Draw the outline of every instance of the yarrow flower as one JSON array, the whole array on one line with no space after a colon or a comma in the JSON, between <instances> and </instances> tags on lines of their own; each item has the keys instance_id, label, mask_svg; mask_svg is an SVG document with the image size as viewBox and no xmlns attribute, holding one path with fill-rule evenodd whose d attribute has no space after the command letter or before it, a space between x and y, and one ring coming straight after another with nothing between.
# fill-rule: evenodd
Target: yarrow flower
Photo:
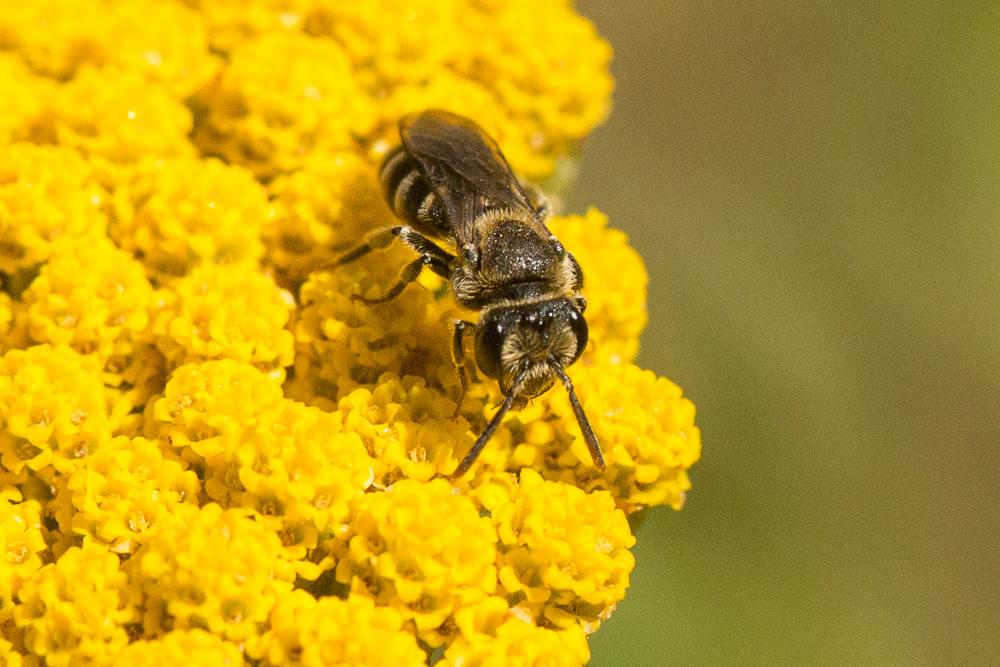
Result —
<instances>
[{"instance_id":1,"label":"yarrow flower","mask_svg":"<svg viewBox=\"0 0 1000 667\"><path fill-rule=\"evenodd\" d=\"M137 345L150 325L150 312L155 298L153 289L146 278L142 264L102 236L87 242L71 239L60 242L50 261L40 267L39 273L20 297L26 309L28 332L33 342L69 346L81 354L93 354L108 367L121 368L131 363Z\"/></svg>"},{"instance_id":2,"label":"yarrow flower","mask_svg":"<svg viewBox=\"0 0 1000 667\"><path fill-rule=\"evenodd\" d=\"M25 647L32 655L42 657L47 665L66 665L103 660L123 649L129 641L125 626L134 619L135 611L125 600L127 577L121 570L118 557L98 544L85 544L84 548L72 547L56 561L38 570L23 585L17 595L14 619Z\"/></svg>"},{"instance_id":3,"label":"yarrow flower","mask_svg":"<svg viewBox=\"0 0 1000 667\"><path fill-rule=\"evenodd\" d=\"M569 372L605 454L607 471L595 469L565 391L553 390L509 414L466 476L452 475L503 399L495 382L474 377L463 396L451 357L451 321L475 317L457 306L445 280L428 272L394 299L371 306L353 297L382 295L413 253L400 243L340 267L334 260L373 229L397 223L377 184L379 162L398 140L397 121L405 114L437 107L469 116L496 138L519 177L559 189L581 143L609 111L609 47L566 0L364 0L26 0L0 4L0 278L0 663L12 665L146 664L237 665L583 665L589 658L587 639L625 597L634 563L628 514L661 504L681 509L701 447L692 404L674 383L634 364L646 318L646 272L640 257L600 211L552 216L548 223L585 272L590 343Z\"/></svg>"},{"instance_id":4,"label":"yarrow flower","mask_svg":"<svg viewBox=\"0 0 1000 667\"><path fill-rule=\"evenodd\" d=\"M21 273L49 259L54 241L64 238L82 243L104 234L107 222L102 203L106 193L96 182L92 167L75 151L61 147L23 143L0 145L0 270L5 274L4 283L7 290L16 291Z\"/></svg>"},{"instance_id":5,"label":"yarrow flower","mask_svg":"<svg viewBox=\"0 0 1000 667\"><path fill-rule=\"evenodd\" d=\"M1 498L0 503L0 554L5 555L0 562L0 627L12 616L14 609L14 598L23 585L42 565L42 555L47 548L41 526L40 504L35 501L18 502L11 498Z\"/></svg>"},{"instance_id":6,"label":"yarrow flower","mask_svg":"<svg viewBox=\"0 0 1000 667\"><path fill-rule=\"evenodd\" d=\"M344 600L334 597L315 598L304 591L297 590L284 594L274 606L269 621L269 630L248 648L248 653L263 665L276 666L294 664L306 667L321 667L325 665L368 665L372 667L404 667L425 665L426 654L418 646L415 636L403 628L403 617L394 608L378 606L368 598L353 595Z\"/></svg>"},{"instance_id":7,"label":"yarrow flower","mask_svg":"<svg viewBox=\"0 0 1000 667\"><path fill-rule=\"evenodd\" d=\"M223 156L232 163L244 165L264 178L300 167L303 157L316 148L348 148L353 142L353 135L362 135L370 131L374 118L372 103L357 87L347 55L336 42L293 32L267 33L234 48L218 83L206 91L202 104L208 109L194 139L208 152Z\"/></svg>"},{"instance_id":8,"label":"yarrow flower","mask_svg":"<svg viewBox=\"0 0 1000 667\"><path fill-rule=\"evenodd\" d=\"M509 602L521 609L542 626L564 628L579 625L590 631L624 596L634 559L628 550L635 542L623 511L615 509L613 497L606 492L587 493L567 484L544 481L536 471L523 469L518 484L506 500L488 497L486 506L497 528L499 539L498 578Z\"/></svg>"},{"instance_id":9,"label":"yarrow flower","mask_svg":"<svg viewBox=\"0 0 1000 667\"><path fill-rule=\"evenodd\" d=\"M121 554L131 553L140 544L148 541L168 518L176 513L179 503L196 503L200 485L196 474L180 461L167 458L158 443L139 437L118 436L86 458L73 471L58 478L56 499L52 502L61 530L67 534L81 534L104 544L113 552Z\"/></svg>"},{"instance_id":10,"label":"yarrow flower","mask_svg":"<svg viewBox=\"0 0 1000 667\"><path fill-rule=\"evenodd\" d=\"M448 638L449 630L444 627L457 610L479 601L494 590L497 581L495 544L496 534L489 521L481 516L470 498L456 493L448 482L437 479L426 483L410 480L400 481L384 493L369 494L361 498L347 533L333 548L337 557L336 581L349 587L352 594L371 597L378 604L394 607L411 623L419 638L436 647Z\"/></svg>"},{"instance_id":11,"label":"yarrow flower","mask_svg":"<svg viewBox=\"0 0 1000 667\"><path fill-rule=\"evenodd\" d=\"M209 503L200 508L184 505L177 506L170 521L128 561L130 603L143 610L144 636L154 637L170 628L202 628L231 640L244 640L255 632L256 626L266 619L280 592L291 589L294 573L290 563L282 558L280 542L274 532L237 509L224 510L218 505Z\"/></svg>"},{"instance_id":12,"label":"yarrow flower","mask_svg":"<svg viewBox=\"0 0 1000 667\"><path fill-rule=\"evenodd\" d=\"M154 640L138 640L129 644L116 658L117 664L139 667L160 667L164 665L186 665L190 667L238 667L245 664L241 651L237 644L200 629L173 630Z\"/></svg>"},{"instance_id":13,"label":"yarrow flower","mask_svg":"<svg viewBox=\"0 0 1000 667\"><path fill-rule=\"evenodd\" d=\"M186 138L192 124L192 115L188 108L162 85L150 82L138 71L111 66L103 69L87 66L60 88L53 106L52 119L55 137L60 145L75 149L89 159L105 185L117 180L120 169L153 157L162 158L190 155L195 152ZM107 86L108 79L115 80L115 85Z\"/></svg>"},{"instance_id":14,"label":"yarrow flower","mask_svg":"<svg viewBox=\"0 0 1000 667\"><path fill-rule=\"evenodd\" d=\"M0 460L6 475L16 475L27 470L49 473L72 468L72 461L86 456L110 439L113 426L96 360L79 354L69 348L40 345L24 349L9 350L0 360Z\"/></svg>"},{"instance_id":15,"label":"yarrow flower","mask_svg":"<svg viewBox=\"0 0 1000 667\"><path fill-rule=\"evenodd\" d=\"M581 625L572 625L564 629L554 629L535 625L520 609L511 609L503 598L492 596L479 605L464 610L458 614L456 620L461 633L445 652L442 664L448 667L460 667L464 665L481 665L485 667L499 667L509 665L528 667L541 664L566 667L585 664L590 656L585 633Z\"/></svg>"},{"instance_id":16,"label":"yarrow flower","mask_svg":"<svg viewBox=\"0 0 1000 667\"><path fill-rule=\"evenodd\" d=\"M157 344L169 363L177 366L196 360L232 359L253 364L282 378L285 367L291 364L293 352L293 334L285 328L294 305L294 297L276 286L271 277L243 265L224 267L210 264L197 268L179 281L151 325Z\"/></svg>"},{"instance_id":17,"label":"yarrow flower","mask_svg":"<svg viewBox=\"0 0 1000 667\"><path fill-rule=\"evenodd\" d=\"M188 157L142 162L115 191L115 212L108 233L120 247L136 255L150 271L152 277L164 283L183 275L201 264L223 264L244 263L255 265L263 253L260 232L267 224L270 213L266 191L245 169L225 164L217 160Z\"/></svg>"}]
</instances>

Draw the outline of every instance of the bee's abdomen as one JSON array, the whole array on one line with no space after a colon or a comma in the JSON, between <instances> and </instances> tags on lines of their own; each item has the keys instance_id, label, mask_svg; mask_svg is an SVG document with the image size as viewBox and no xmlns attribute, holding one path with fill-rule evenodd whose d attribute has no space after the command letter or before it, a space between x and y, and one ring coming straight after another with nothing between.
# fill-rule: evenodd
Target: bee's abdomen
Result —
<instances>
[{"instance_id":1,"label":"bee's abdomen","mask_svg":"<svg viewBox=\"0 0 1000 667\"><path fill-rule=\"evenodd\" d=\"M438 197L433 191L430 184L420 171L416 162L400 146L386 155L381 167L379 177L384 197L396 216L429 236L449 236L449 231L443 208Z\"/></svg>"}]
</instances>

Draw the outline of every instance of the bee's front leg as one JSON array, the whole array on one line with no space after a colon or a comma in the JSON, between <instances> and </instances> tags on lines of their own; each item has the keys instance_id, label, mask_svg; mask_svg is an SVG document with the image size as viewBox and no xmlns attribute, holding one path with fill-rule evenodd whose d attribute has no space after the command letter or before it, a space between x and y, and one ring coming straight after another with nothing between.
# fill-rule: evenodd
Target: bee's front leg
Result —
<instances>
[{"instance_id":1,"label":"bee's front leg","mask_svg":"<svg viewBox=\"0 0 1000 667\"><path fill-rule=\"evenodd\" d=\"M466 335L474 330L475 324L471 322L462 320L455 320L454 325L452 347L453 362L460 380L460 390L455 410L453 414L453 418L457 418L460 414L465 395L468 388L469 380L465 362L465 354L464 339Z\"/></svg>"}]
</instances>

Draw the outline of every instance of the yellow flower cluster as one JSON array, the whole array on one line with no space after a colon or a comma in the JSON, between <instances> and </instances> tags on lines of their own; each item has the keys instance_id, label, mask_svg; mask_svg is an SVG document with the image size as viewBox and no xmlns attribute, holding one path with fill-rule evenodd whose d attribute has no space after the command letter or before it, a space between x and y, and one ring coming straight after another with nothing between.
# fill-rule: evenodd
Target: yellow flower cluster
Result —
<instances>
[{"instance_id":1,"label":"yellow flower cluster","mask_svg":"<svg viewBox=\"0 0 1000 667\"><path fill-rule=\"evenodd\" d=\"M102 208L105 193L95 182L92 168L80 154L70 149L56 146L15 143L0 146L0 267L8 291L16 292L23 288L31 269L51 256L53 243L62 238L85 244L104 234L108 219Z\"/></svg>"},{"instance_id":2,"label":"yellow flower cluster","mask_svg":"<svg viewBox=\"0 0 1000 667\"><path fill-rule=\"evenodd\" d=\"M188 157L146 161L129 174L129 180L115 189L116 200L109 234L118 245L139 257L155 278L162 282L184 275L200 263L226 264L245 263L255 267L263 252L261 233L270 215L267 192L246 169L227 165L217 160Z\"/></svg>"},{"instance_id":3,"label":"yellow flower cluster","mask_svg":"<svg viewBox=\"0 0 1000 667\"><path fill-rule=\"evenodd\" d=\"M22 642L28 655L40 657L45 665L66 665L102 662L123 650L129 640L125 626L134 619L136 610L126 602L128 577L121 569L118 556L96 543L85 543L83 547L71 547L58 560L39 569L24 582L17 594L17 604L13 611L13 622L19 632L17 639Z\"/></svg>"},{"instance_id":4,"label":"yellow flower cluster","mask_svg":"<svg viewBox=\"0 0 1000 667\"><path fill-rule=\"evenodd\" d=\"M240 509L223 509L216 503L207 503L200 508L189 505L177 505L169 519L122 567L122 576L128 575L130 603L134 609L141 610L145 635L155 637L167 630L203 628L217 635L236 641L246 640L267 617L280 593L291 589L295 570L283 555L281 542L275 532Z\"/></svg>"},{"instance_id":5,"label":"yellow flower cluster","mask_svg":"<svg viewBox=\"0 0 1000 667\"><path fill-rule=\"evenodd\" d=\"M483 667L532 667L538 665L550 665L554 667L571 667L587 663L589 651L584 630L581 625L572 625L564 629L554 629L537 625L519 611L512 611L504 597L492 596L476 606L464 609L456 615L456 621L461 633L446 651L441 664L447 667L461 667L465 665L479 665Z\"/></svg>"},{"instance_id":6,"label":"yellow flower cluster","mask_svg":"<svg viewBox=\"0 0 1000 667\"><path fill-rule=\"evenodd\" d=\"M15 596L23 585L42 565L42 554L46 551L47 546L42 532L40 506L37 501L14 502L10 499L4 497L0 502L0 551L4 556L0 561L0 623L8 620L12 616L14 607L13 602Z\"/></svg>"},{"instance_id":7,"label":"yellow flower cluster","mask_svg":"<svg viewBox=\"0 0 1000 667\"><path fill-rule=\"evenodd\" d=\"M104 544L115 553L125 554L133 552L138 544L146 543L159 527L177 513L177 504L196 503L200 486L197 475L178 461L167 458L159 443L140 437L118 436L82 461L79 466L56 480L57 493L54 504L60 529L67 536L79 534Z\"/></svg>"},{"instance_id":8,"label":"yellow flower cluster","mask_svg":"<svg viewBox=\"0 0 1000 667\"><path fill-rule=\"evenodd\" d=\"M69 348L37 345L28 348L11 350L0 359L0 459L5 484L34 488L51 483L54 474L72 471L78 463L110 441L115 424L111 418L99 365L95 357L81 355ZM38 483L32 484L32 471L40 476ZM4 493L10 493L13 489L5 488Z\"/></svg>"},{"instance_id":9,"label":"yellow flower cluster","mask_svg":"<svg viewBox=\"0 0 1000 667\"><path fill-rule=\"evenodd\" d=\"M0 663L13 665L152 664L231 665L581 665L590 658L586 639L625 596L634 562L628 514L657 504L681 508L701 448L692 405L671 382L633 364L646 318L646 269L628 241L599 211L552 217L551 229L577 257L585 273L591 343L570 374L607 459L607 471L595 469L565 391L555 388L505 419L469 474L451 477L501 399L496 383L475 377L462 401L450 351L450 321L476 317L456 306L444 279L426 274L392 301L368 307L352 296L383 294L413 253L398 244L344 267L331 262L371 229L394 223L377 184L378 161L396 140L396 121L406 112L443 107L471 117L497 138L518 174L537 182L556 182L578 145L609 110L609 48L567 0L28 0L0 4L0 267Z\"/></svg>"},{"instance_id":10,"label":"yellow flower cluster","mask_svg":"<svg viewBox=\"0 0 1000 667\"><path fill-rule=\"evenodd\" d=\"M497 501L490 484L479 487L488 503L486 507L496 525L500 546L497 563L499 580L509 601L514 601L541 625L548 627L571 627L578 623L594 624L624 596L634 559L628 550L635 542L624 514L615 511L614 500L608 492L588 493L564 483L544 481L537 472L525 468L521 472L519 483L506 498Z\"/></svg>"},{"instance_id":11,"label":"yellow flower cluster","mask_svg":"<svg viewBox=\"0 0 1000 667\"><path fill-rule=\"evenodd\" d=\"M395 606L415 627L418 637L435 647L447 640L449 630L444 626L457 610L474 604L493 592L497 583L495 542L497 533L468 496L456 494L448 481L437 479L426 483L415 480L402 480L383 493L367 494L361 500L346 533L332 549L337 559L336 580L349 587L352 594L371 597L377 604Z\"/></svg>"},{"instance_id":12,"label":"yellow flower cluster","mask_svg":"<svg viewBox=\"0 0 1000 667\"><path fill-rule=\"evenodd\" d=\"M269 619L269 629L248 647L247 653L269 667L300 665L304 667L322 667L328 665L363 665L373 667L415 667L425 664L426 654L419 648L416 638L406 629L403 618L395 608L377 605L368 598L359 596L316 598L300 589L283 594L274 606Z\"/></svg>"},{"instance_id":13,"label":"yellow flower cluster","mask_svg":"<svg viewBox=\"0 0 1000 667\"><path fill-rule=\"evenodd\" d=\"M231 359L250 363L281 378L293 359L293 334L285 328L294 306L292 295L276 286L273 279L248 265L231 265L207 264L196 268L178 281L155 317L151 327L158 347L172 366L200 360Z\"/></svg>"},{"instance_id":14,"label":"yellow flower cluster","mask_svg":"<svg viewBox=\"0 0 1000 667\"><path fill-rule=\"evenodd\" d=\"M115 664L133 667L161 667L165 665L185 665L189 667L239 667L245 664L240 649L236 644L201 629L173 630L154 640L140 640L132 642L116 657Z\"/></svg>"}]
</instances>

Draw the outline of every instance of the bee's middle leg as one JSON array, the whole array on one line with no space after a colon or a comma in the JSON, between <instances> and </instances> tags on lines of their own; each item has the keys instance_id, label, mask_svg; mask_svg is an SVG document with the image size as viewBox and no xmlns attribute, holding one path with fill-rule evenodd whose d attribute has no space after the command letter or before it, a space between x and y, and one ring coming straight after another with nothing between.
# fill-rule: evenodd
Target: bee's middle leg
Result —
<instances>
[{"instance_id":1,"label":"bee's middle leg","mask_svg":"<svg viewBox=\"0 0 1000 667\"><path fill-rule=\"evenodd\" d=\"M420 257L404 267L397 282L384 295L371 299L356 295L352 298L368 304L382 303L398 296L406 286L417 278L422 268L426 266L442 277L448 278L455 257L409 226L396 226L375 230L367 235L365 241L335 260L334 266L343 265L356 260L375 250L385 248L396 238L402 240L405 244L419 253Z\"/></svg>"},{"instance_id":2,"label":"bee's middle leg","mask_svg":"<svg viewBox=\"0 0 1000 667\"><path fill-rule=\"evenodd\" d=\"M394 239L399 238L408 246L424 256L430 256L445 264L449 264L454 260L453 256L411 227L404 225L376 229L366 235L364 241L358 245L337 258L332 265L339 266L352 262L366 255L375 250L380 250L389 246Z\"/></svg>"},{"instance_id":3,"label":"bee's middle leg","mask_svg":"<svg viewBox=\"0 0 1000 667\"><path fill-rule=\"evenodd\" d=\"M370 299L357 294L350 298L369 304L384 303L396 298L411 283L415 280L425 266L443 278L451 276L451 263L454 258L436 245L417 233L418 239L404 238L406 244L421 253L419 257L403 267L395 284L384 295Z\"/></svg>"},{"instance_id":4,"label":"bee's middle leg","mask_svg":"<svg viewBox=\"0 0 1000 667\"><path fill-rule=\"evenodd\" d=\"M422 269L426 266L439 275L446 278L450 276L450 265L443 262L436 256L429 254L424 254L404 267L396 283L383 295L373 298L367 298L360 295L355 295L351 298L371 305L386 302L398 296L406 286L415 281Z\"/></svg>"}]
</instances>

